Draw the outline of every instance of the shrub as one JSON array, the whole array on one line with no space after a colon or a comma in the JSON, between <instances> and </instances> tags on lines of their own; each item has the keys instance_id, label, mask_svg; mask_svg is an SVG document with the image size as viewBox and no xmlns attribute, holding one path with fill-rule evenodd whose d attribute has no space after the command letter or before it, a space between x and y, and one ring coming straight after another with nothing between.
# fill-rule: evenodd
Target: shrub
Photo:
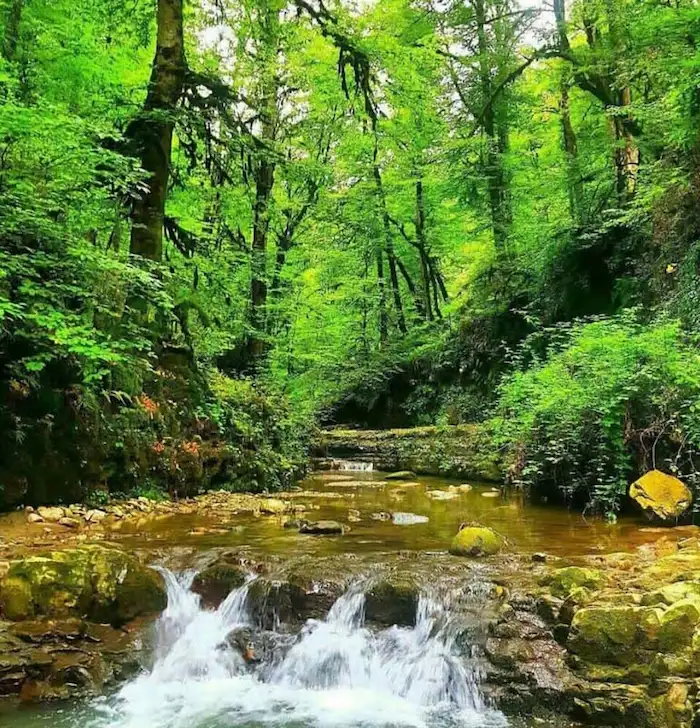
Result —
<instances>
[{"instance_id":1,"label":"shrub","mask_svg":"<svg viewBox=\"0 0 700 728\"><path fill-rule=\"evenodd\" d=\"M511 475L514 481L540 495L564 494L565 498L609 514L618 510L632 475L653 465L674 471L693 484L695 471L692 454L700 443L700 357L674 321L645 326L635 322L629 314L621 317L573 325L564 343L549 352L547 358L528 369L511 374L500 386L495 424L500 442L507 446L511 455Z\"/></svg>"}]
</instances>

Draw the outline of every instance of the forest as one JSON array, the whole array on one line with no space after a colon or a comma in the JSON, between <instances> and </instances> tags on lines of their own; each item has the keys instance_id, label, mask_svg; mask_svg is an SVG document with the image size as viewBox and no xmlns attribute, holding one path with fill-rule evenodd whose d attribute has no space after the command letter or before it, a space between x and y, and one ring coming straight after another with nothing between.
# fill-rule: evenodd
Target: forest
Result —
<instances>
[{"instance_id":1,"label":"forest","mask_svg":"<svg viewBox=\"0 0 700 728\"><path fill-rule=\"evenodd\" d=\"M97 503L115 494L192 493L212 486L256 490L280 488L301 473L317 428L338 425L379 429L476 423L505 460L510 486L614 517L632 477L654 466L675 474L696 490L700 460L700 4L695 0L171 0L3 0L0 4L0 498L1 508L87 499Z\"/></svg>"}]
</instances>

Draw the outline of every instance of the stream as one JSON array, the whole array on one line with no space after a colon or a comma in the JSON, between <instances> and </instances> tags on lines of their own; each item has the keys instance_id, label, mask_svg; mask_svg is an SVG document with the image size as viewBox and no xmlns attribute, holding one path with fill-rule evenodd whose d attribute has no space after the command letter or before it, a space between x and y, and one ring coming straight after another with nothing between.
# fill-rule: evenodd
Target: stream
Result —
<instances>
[{"instance_id":1,"label":"stream","mask_svg":"<svg viewBox=\"0 0 700 728\"><path fill-rule=\"evenodd\" d=\"M451 580L441 580L440 563L449 561L444 550L461 522L473 520L500 531L514 550L564 555L630 550L657 537L657 531L632 518L610 525L559 509L531 506L518 497L504 498L489 485L452 483L434 478L389 482L382 473L345 468L313 474L298 489L279 496L305 504L304 516L341 521L348 529L343 535L313 537L286 527L281 518L211 512L156 518L138 524L120 523L104 536L129 548L148 549L167 583L168 607L144 634L146 658L139 673L108 695L80 703L24 707L0 714L0 724L20 728L265 728L352 728L390 726L397 728L493 728L543 725L502 715L481 690L481 645L467 638L461 617L466 611L481 618L484 580L478 566L466 569L453 558ZM271 626L251 613L249 592L259 577L252 572L244 585L231 591L217 609L206 609L191 588L199 563L224 546L284 563L293 559L346 558L358 561L345 592L336 599L325 617L298 624L276 614ZM424 570L413 624L385 626L365 622L367 592L377 569L391 564L396 554L425 553L433 559ZM245 659L240 639L256 644L255 658Z\"/></svg>"}]
</instances>

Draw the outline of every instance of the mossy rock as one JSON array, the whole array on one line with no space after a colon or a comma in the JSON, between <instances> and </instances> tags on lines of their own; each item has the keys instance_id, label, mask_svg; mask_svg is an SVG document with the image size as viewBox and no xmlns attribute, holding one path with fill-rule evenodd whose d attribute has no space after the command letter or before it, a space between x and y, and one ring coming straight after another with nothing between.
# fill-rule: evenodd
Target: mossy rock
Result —
<instances>
[{"instance_id":1,"label":"mossy rock","mask_svg":"<svg viewBox=\"0 0 700 728\"><path fill-rule=\"evenodd\" d=\"M0 583L0 610L7 620L17 621L31 618L34 614L34 609L31 586L23 579L15 577L8 577Z\"/></svg>"},{"instance_id":2,"label":"mossy rock","mask_svg":"<svg viewBox=\"0 0 700 728\"><path fill-rule=\"evenodd\" d=\"M659 648L665 652L675 652L690 645L692 641L695 629L700 622L700 600L696 598L681 599L674 604L662 615L659 633Z\"/></svg>"},{"instance_id":3,"label":"mossy rock","mask_svg":"<svg viewBox=\"0 0 700 728\"><path fill-rule=\"evenodd\" d=\"M479 557L493 555L499 552L503 545L503 540L501 536L492 530L486 527L471 525L463 528L455 535L449 548L450 553L458 556Z\"/></svg>"},{"instance_id":4,"label":"mossy rock","mask_svg":"<svg viewBox=\"0 0 700 728\"><path fill-rule=\"evenodd\" d=\"M553 595L562 598L567 598L576 590L582 588L593 590L597 589L603 584L603 575L599 570L574 566L570 566L555 570L544 582L548 584Z\"/></svg>"},{"instance_id":5,"label":"mossy rock","mask_svg":"<svg viewBox=\"0 0 700 728\"><path fill-rule=\"evenodd\" d=\"M644 605L672 605L679 601L689 598L693 598L700 599L700 583L695 581L682 581L666 585L647 594L643 595L641 603Z\"/></svg>"},{"instance_id":6,"label":"mossy rock","mask_svg":"<svg viewBox=\"0 0 700 728\"><path fill-rule=\"evenodd\" d=\"M368 591L366 596L365 611L366 619L386 626L399 625L411 626L415 624L419 593L418 585L410 577L391 576L373 585Z\"/></svg>"},{"instance_id":7,"label":"mossy rock","mask_svg":"<svg viewBox=\"0 0 700 728\"><path fill-rule=\"evenodd\" d=\"M167 600L162 579L156 572L144 566L133 557L118 549L99 546L84 546L78 548L52 552L46 555L32 556L12 563L7 576L0 584L0 603L7 619L20 620L35 616L57 617L84 616L93 621L121 625L139 615L157 612L164 608Z\"/></svg>"},{"instance_id":8,"label":"mossy rock","mask_svg":"<svg viewBox=\"0 0 700 728\"><path fill-rule=\"evenodd\" d=\"M653 470L648 472L630 486L629 495L648 514L662 521L674 521L686 512L692 503L692 491L679 479L658 470Z\"/></svg>"},{"instance_id":9,"label":"mossy rock","mask_svg":"<svg viewBox=\"0 0 700 728\"><path fill-rule=\"evenodd\" d=\"M587 662L599 664L627 666L637 662L643 662L643 652L657 648L661 622L662 610L649 607L608 607L599 606L582 608L574 614L567 642L567 649Z\"/></svg>"},{"instance_id":10,"label":"mossy rock","mask_svg":"<svg viewBox=\"0 0 700 728\"><path fill-rule=\"evenodd\" d=\"M200 595L205 606L217 608L233 590L242 586L246 580L246 572L239 566L227 563L213 565L198 573L193 580L192 591Z\"/></svg>"}]
</instances>

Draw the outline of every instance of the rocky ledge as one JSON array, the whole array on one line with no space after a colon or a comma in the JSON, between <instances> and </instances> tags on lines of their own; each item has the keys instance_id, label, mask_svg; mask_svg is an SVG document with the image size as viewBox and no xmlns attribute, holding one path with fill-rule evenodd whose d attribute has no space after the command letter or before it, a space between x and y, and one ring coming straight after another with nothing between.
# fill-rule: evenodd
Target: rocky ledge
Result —
<instances>
[{"instance_id":1,"label":"rocky ledge","mask_svg":"<svg viewBox=\"0 0 700 728\"><path fill-rule=\"evenodd\" d=\"M369 556L304 557L280 562L253 564L234 552L226 552L202 572L199 591L215 607L230 586L241 584L245 571L256 570L260 574L251 587L250 604L259 625L267 629L280 622L299 625L307 618L322 618L350 583L364 578L367 621L378 626L413 623L420 592L446 597L459 628L458 641L470 655L482 654L485 693L507 714L539 716L552 711L585 724L642 728L692 728L700 718L700 543L696 538L676 540L670 532L655 544L627 553L580 559L569 563L543 554L517 555L505 552L483 559L422 553L383 554L381 563Z\"/></svg>"},{"instance_id":2,"label":"rocky ledge","mask_svg":"<svg viewBox=\"0 0 700 728\"><path fill-rule=\"evenodd\" d=\"M491 436L483 425L459 425L441 427L420 427L407 429L377 430L328 429L321 432L314 447L315 453L319 458L351 458L372 462L375 468L388 471L412 471L416 473L471 479L486 482L504 482L505 467L498 449L493 444Z\"/></svg>"},{"instance_id":3,"label":"rocky ledge","mask_svg":"<svg viewBox=\"0 0 700 728\"><path fill-rule=\"evenodd\" d=\"M142 620L161 611L167 602L161 575L142 564L133 556L116 548L97 545L85 545L78 548L40 554L13 561L6 565L0 583L0 696L13 696L25 701L60 699L98 693L109 683L119 681L138 668Z\"/></svg>"}]
</instances>

